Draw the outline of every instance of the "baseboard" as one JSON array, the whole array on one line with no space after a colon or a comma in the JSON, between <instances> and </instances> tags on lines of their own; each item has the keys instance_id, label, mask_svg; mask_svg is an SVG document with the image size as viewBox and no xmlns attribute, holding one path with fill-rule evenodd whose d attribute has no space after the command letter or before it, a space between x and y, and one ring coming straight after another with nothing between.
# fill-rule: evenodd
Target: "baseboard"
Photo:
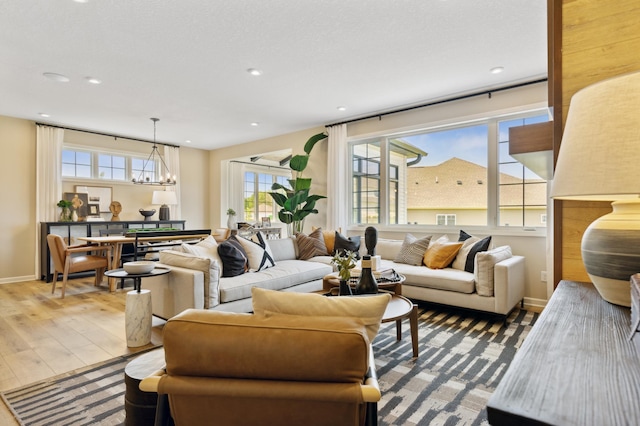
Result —
<instances>
[{"instance_id":1,"label":"baseboard","mask_svg":"<svg viewBox=\"0 0 640 426\"><path fill-rule=\"evenodd\" d=\"M35 281L36 279L35 275L30 276L16 277L0 278L0 285L3 284L15 283L18 282Z\"/></svg>"},{"instance_id":2,"label":"baseboard","mask_svg":"<svg viewBox=\"0 0 640 426\"><path fill-rule=\"evenodd\" d=\"M548 302L547 300L543 299L531 298L525 297L524 300L524 307L526 308L530 308L531 310L540 311L545 307Z\"/></svg>"}]
</instances>

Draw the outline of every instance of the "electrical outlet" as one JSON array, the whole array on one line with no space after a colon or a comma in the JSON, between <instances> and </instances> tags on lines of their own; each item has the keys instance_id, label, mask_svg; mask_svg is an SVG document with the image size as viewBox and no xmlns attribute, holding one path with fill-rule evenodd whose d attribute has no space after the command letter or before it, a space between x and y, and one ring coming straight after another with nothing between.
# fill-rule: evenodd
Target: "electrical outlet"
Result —
<instances>
[{"instance_id":1,"label":"electrical outlet","mask_svg":"<svg viewBox=\"0 0 640 426\"><path fill-rule=\"evenodd\" d=\"M546 282L547 280L547 271L541 271L541 280L542 282Z\"/></svg>"}]
</instances>

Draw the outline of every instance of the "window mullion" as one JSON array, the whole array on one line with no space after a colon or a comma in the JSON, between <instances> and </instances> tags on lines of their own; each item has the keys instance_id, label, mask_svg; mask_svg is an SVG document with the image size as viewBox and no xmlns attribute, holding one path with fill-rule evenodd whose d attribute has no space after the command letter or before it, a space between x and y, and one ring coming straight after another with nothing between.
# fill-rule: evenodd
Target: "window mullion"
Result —
<instances>
[{"instance_id":1,"label":"window mullion","mask_svg":"<svg viewBox=\"0 0 640 426\"><path fill-rule=\"evenodd\" d=\"M496 119L492 119L487 122L488 132L488 157L487 178L488 182L487 201L487 224L493 228L498 225L499 181L499 168L498 164L499 152L498 154L499 139L498 124Z\"/></svg>"}]
</instances>

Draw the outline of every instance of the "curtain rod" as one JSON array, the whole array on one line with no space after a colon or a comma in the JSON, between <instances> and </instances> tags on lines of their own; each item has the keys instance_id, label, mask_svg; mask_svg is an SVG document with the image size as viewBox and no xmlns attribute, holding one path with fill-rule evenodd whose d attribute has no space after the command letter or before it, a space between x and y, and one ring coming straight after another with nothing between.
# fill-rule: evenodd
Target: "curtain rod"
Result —
<instances>
[{"instance_id":1,"label":"curtain rod","mask_svg":"<svg viewBox=\"0 0 640 426\"><path fill-rule=\"evenodd\" d=\"M549 80L546 78L521 83L489 90L482 91L445 99L403 108L362 117L325 125L325 127L329 127L343 124L347 124L359 121L375 118L381 119L384 116L408 111L437 105L445 103L467 99L473 97L484 95L488 95L490 99L492 94L493 93L545 82Z\"/></svg>"},{"instance_id":2,"label":"curtain rod","mask_svg":"<svg viewBox=\"0 0 640 426\"><path fill-rule=\"evenodd\" d=\"M180 148L180 146L172 144L159 142L155 142L147 140L140 139L124 136L105 133L100 132L81 129L67 127L55 125L44 123L36 122L35 124L38 126L45 126L67 130L82 132L87 133L116 138L132 140L133 141L148 143L177 148Z\"/></svg>"}]
</instances>

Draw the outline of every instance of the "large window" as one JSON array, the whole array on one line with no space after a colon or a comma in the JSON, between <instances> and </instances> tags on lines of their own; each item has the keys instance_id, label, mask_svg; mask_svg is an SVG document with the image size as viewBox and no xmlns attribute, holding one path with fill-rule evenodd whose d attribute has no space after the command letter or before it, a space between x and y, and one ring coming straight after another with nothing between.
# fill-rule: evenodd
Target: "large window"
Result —
<instances>
[{"instance_id":1,"label":"large window","mask_svg":"<svg viewBox=\"0 0 640 426\"><path fill-rule=\"evenodd\" d=\"M508 155L508 128L547 120L547 115L538 112L505 118L499 117L470 123L454 125L399 135L391 135L351 142L351 156L353 188L351 221L355 224L407 224L441 226L501 226L542 227L546 225L546 182Z\"/></svg>"},{"instance_id":2,"label":"large window","mask_svg":"<svg viewBox=\"0 0 640 426\"><path fill-rule=\"evenodd\" d=\"M275 182L279 183L285 186L289 186L287 179L289 179L290 175L277 174L254 171L246 171L244 174L243 184L244 214L244 221L251 223L259 222L264 218L269 218L272 222L277 220L277 212L279 208L273 201L272 197L268 194L271 190L271 186Z\"/></svg>"},{"instance_id":3,"label":"large window","mask_svg":"<svg viewBox=\"0 0 640 426\"><path fill-rule=\"evenodd\" d=\"M65 147L62 152L62 177L83 179L117 181L122 182L129 181L131 177L156 179L155 172L158 164L145 158L132 155L115 154L107 152L90 151L68 147ZM141 175L143 168L145 172L143 177Z\"/></svg>"}]
</instances>

